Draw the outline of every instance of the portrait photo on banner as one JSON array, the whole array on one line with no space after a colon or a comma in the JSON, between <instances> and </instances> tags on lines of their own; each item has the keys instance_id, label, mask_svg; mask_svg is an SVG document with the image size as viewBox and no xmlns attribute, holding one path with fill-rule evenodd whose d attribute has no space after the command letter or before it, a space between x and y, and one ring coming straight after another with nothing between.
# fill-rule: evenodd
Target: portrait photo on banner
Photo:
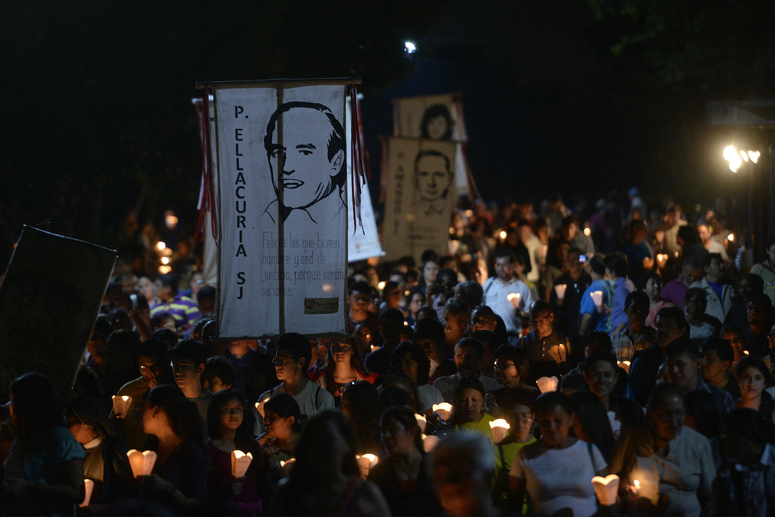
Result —
<instances>
[{"instance_id":1,"label":"portrait photo on banner","mask_svg":"<svg viewBox=\"0 0 775 517\"><path fill-rule=\"evenodd\" d=\"M389 260L397 259L405 255L412 255L417 261L425 250L432 249L441 255L448 254L448 237L452 211L457 203L457 192L455 188L455 142L405 138L388 138L386 148L385 212L383 227L383 247Z\"/></svg>"},{"instance_id":2,"label":"portrait photo on banner","mask_svg":"<svg viewBox=\"0 0 775 517\"><path fill-rule=\"evenodd\" d=\"M225 87L215 89L221 236L220 251L220 337L235 337L271 335L291 330L304 334L339 333L345 330L344 305L347 257L347 156L344 85L294 86L290 83L282 87Z\"/></svg>"}]
</instances>

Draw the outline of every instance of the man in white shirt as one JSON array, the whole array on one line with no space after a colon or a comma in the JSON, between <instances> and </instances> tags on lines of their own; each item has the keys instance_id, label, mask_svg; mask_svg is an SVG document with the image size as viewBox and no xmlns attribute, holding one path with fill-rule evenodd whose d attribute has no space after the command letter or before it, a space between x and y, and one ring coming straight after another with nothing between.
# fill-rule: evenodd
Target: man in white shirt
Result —
<instances>
[{"instance_id":1,"label":"man in white shirt","mask_svg":"<svg viewBox=\"0 0 775 517\"><path fill-rule=\"evenodd\" d=\"M532 299L529 287L514 276L514 268L515 256L510 250L498 249L494 253L496 276L487 280L483 286L484 296L484 304L488 306L503 319L507 331L521 332L521 312L532 303Z\"/></svg>"}]
</instances>

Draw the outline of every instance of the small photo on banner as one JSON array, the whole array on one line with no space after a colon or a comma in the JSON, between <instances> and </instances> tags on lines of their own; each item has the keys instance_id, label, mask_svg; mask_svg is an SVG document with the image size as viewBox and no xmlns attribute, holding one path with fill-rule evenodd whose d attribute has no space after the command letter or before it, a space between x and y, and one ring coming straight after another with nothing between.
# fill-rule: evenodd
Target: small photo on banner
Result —
<instances>
[{"instance_id":1,"label":"small photo on banner","mask_svg":"<svg viewBox=\"0 0 775 517\"><path fill-rule=\"evenodd\" d=\"M345 111L345 84L300 85L272 82L234 85L227 83L212 85L215 104L220 220L219 336L234 338L273 335L291 331L303 334L344 333L347 254L347 157Z\"/></svg>"},{"instance_id":2,"label":"small photo on banner","mask_svg":"<svg viewBox=\"0 0 775 517\"><path fill-rule=\"evenodd\" d=\"M382 231L383 243L387 260L396 260L409 254L418 261L425 250L431 249L442 255L448 253L448 244L451 215L457 201L454 185L455 142L389 137L385 147L386 156L383 174L386 191Z\"/></svg>"},{"instance_id":3,"label":"small photo on banner","mask_svg":"<svg viewBox=\"0 0 775 517\"><path fill-rule=\"evenodd\" d=\"M9 393L10 384L16 377L31 371L36 371L46 376L62 396L72 387L116 261L116 252L100 246L29 227L25 227L16 245L0 293L0 393Z\"/></svg>"},{"instance_id":4,"label":"small photo on banner","mask_svg":"<svg viewBox=\"0 0 775 517\"><path fill-rule=\"evenodd\" d=\"M397 99L393 99L394 137L417 138L433 140L453 141L457 143L454 158L455 188L458 196L476 197L475 190L464 151L464 145L468 140L465 126L461 99L459 93L452 94L430 95Z\"/></svg>"}]
</instances>

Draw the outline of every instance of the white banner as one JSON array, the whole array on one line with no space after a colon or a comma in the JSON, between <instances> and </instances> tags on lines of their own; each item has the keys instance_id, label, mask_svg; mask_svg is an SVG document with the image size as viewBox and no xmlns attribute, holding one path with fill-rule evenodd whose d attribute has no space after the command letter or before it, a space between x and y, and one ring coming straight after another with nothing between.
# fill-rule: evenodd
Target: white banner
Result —
<instances>
[{"instance_id":1,"label":"white banner","mask_svg":"<svg viewBox=\"0 0 775 517\"><path fill-rule=\"evenodd\" d=\"M219 333L220 337L255 337L293 331L305 334L344 333L347 255L346 156L344 111L345 85L294 86L290 81L279 87L274 83L270 86L213 85L216 116L220 204L219 208L220 234Z\"/></svg>"},{"instance_id":2,"label":"white banner","mask_svg":"<svg viewBox=\"0 0 775 517\"><path fill-rule=\"evenodd\" d=\"M468 141L459 94L440 94L397 99L393 99L394 107L394 136L399 137L452 141L457 142L455 150L455 183L458 196L473 195L472 187L469 183L469 174L467 161L463 149L463 144Z\"/></svg>"},{"instance_id":3,"label":"white banner","mask_svg":"<svg viewBox=\"0 0 775 517\"><path fill-rule=\"evenodd\" d=\"M352 208L348 209L348 262L354 262L384 255L379 238L377 226L369 190L368 182L363 182L362 189L360 211L361 221L358 221L357 228ZM348 159L347 189L350 194L354 191L351 172L352 164ZM351 120L349 97L346 106L347 121ZM351 132L347 131L347 148L351 149ZM365 147L365 143L362 137L361 128L358 129L361 136L361 145ZM358 103L363 95L358 94Z\"/></svg>"},{"instance_id":4,"label":"white banner","mask_svg":"<svg viewBox=\"0 0 775 517\"><path fill-rule=\"evenodd\" d=\"M425 250L432 249L440 255L447 255L451 214L457 200L454 190L454 170L455 143L450 141L438 141L418 139L388 138L386 148L386 170L382 172L386 188L385 216L382 227L383 243L387 260L395 260L410 254L418 261Z\"/></svg>"}]
</instances>

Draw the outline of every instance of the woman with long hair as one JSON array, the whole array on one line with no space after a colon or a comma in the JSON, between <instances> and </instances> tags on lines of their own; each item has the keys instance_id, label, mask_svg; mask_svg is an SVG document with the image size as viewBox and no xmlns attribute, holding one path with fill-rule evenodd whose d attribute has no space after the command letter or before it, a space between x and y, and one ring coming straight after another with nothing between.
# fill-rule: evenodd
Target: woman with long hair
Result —
<instances>
[{"instance_id":1,"label":"woman with long hair","mask_svg":"<svg viewBox=\"0 0 775 517\"><path fill-rule=\"evenodd\" d=\"M341 403L341 396L345 386L353 381L364 380L373 384L378 377L378 373L368 373L365 368L350 338L332 340L328 353L327 365L324 369L315 371L309 379L328 391L334 398L337 408Z\"/></svg>"},{"instance_id":2,"label":"woman with long hair","mask_svg":"<svg viewBox=\"0 0 775 517\"><path fill-rule=\"evenodd\" d=\"M77 441L83 446L85 453L83 477L94 482L89 506L92 513L101 506L129 494L132 482L132 473L126 453L130 448L113 428L109 421L107 413L99 400L93 397L85 396L76 399L69 403L66 409L67 427Z\"/></svg>"},{"instance_id":3,"label":"woman with long hair","mask_svg":"<svg viewBox=\"0 0 775 517\"><path fill-rule=\"evenodd\" d=\"M195 510L207 498L207 481L206 477L207 465L203 440L203 431L198 410L195 404L187 400L181 390L171 385L158 385L149 392L143 419L144 430L147 435L153 435L158 443L153 448L158 455L151 476L145 476L140 480L148 496L165 501L177 511Z\"/></svg>"},{"instance_id":4,"label":"woman with long hair","mask_svg":"<svg viewBox=\"0 0 775 517\"><path fill-rule=\"evenodd\" d=\"M393 372L403 373L415 384L417 393L419 413L423 414L435 404L444 402L441 392L436 388L428 384L430 368L430 361L422 347L412 341L403 341L393 352L391 358Z\"/></svg>"},{"instance_id":5,"label":"woman with long hair","mask_svg":"<svg viewBox=\"0 0 775 517\"><path fill-rule=\"evenodd\" d=\"M262 509L269 493L263 465L264 460L261 448L251 435L254 424L254 418L240 393L232 389L226 389L215 394L208 407L207 420L207 427L210 438L206 443L208 454L208 491L211 499L215 498L229 502L244 515L254 517L262 515ZM243 477L235 479L232 473L231 457L234 450L252 454L253 458L247 471Z\"/></svg>"},{"instance_id":6,"label":"woman with long hair","mask_svg":"<svg viewBox=\"0 0 775 517\"><path fill-rule=\"evenodd\" d=\"M386 501L377 487L363 480L355 456L355 436L346 416L341 412L325 410L312 417L305 427L296 448L296 461L290 473L289 481L280 488L267 515L274 517L353 515L365 515L377 517L387 517L391 515Z\"/></svg>"},{"instance_id":7,"label":"woman with long hair","mask_svg":"<svg viewBox=\"0 0 775 517\"><path fill-rule=\"evenodd\" d=\"M424 450L421 432L414 413L411 409L403 407L391 407L383 413L380 425L382 442L389 455L372 468L368 480L378 486L387 500L393 515L424 517L439 516L442 511L435 496L432 481L428 475L428 467L429 459Z\"/></svg>"},{"instance_id":8,"label":"woman with long hair","mask_svg":"<svg viewBox=\"0 0 775 517\"><path fill-rule=\"evenodd\" d=\"M266 467L270 480L275 484L286 476L280 462L288 461L294 458L294 450L302 429L303 424L299 406L293 397L284 393L278 393L266 402L264 409L264 419L265 433L258 438L258 444L262 447L264 456L266 460Z\"/></svg>"},{"instance_id":9,"label":"woman with long hair","mask_svg":"<svg viewBox=\"0 0 775 517\"><path fill-rule=\"evenodd\" d=\"M600 399L594 394L582 391L574 393L569 397L572 404L574 417L573 434L578 438L589 444L594 444L600 451L607 463L610 462L614 447L614 437L605 407Z\"/></svg>"},{"instance_id":10,"label":"woman with long hair","mask_svg":"<svg viewBox=\"0 0 775 517\"><path fill-rule=\"evenodd\" d=\"M63 409L54 387L47 378L36 372L31 372L16 379L11 385L10 413L16 436L4 464L4 470L7 483L3 507L4 515L27 516L50 515L73 515L77 504L83 500L83 468L84 450L65 426Z\"/></svg>"},{"instance_id":11,"label":"woman with long hair","mask_svg":"<svg viewBox=\"0 0 775 517\"><path fill-rule=\"evenodd\" d=\"M738 408L745 407L756 410L765 422L765 428L772 437L773 428L775 424L775 401L766 388L772 385L772 374L764 361L754 356L746 355L738 362L735 369L742 397L735 403Z\"/></svg>"}]
</instances>

